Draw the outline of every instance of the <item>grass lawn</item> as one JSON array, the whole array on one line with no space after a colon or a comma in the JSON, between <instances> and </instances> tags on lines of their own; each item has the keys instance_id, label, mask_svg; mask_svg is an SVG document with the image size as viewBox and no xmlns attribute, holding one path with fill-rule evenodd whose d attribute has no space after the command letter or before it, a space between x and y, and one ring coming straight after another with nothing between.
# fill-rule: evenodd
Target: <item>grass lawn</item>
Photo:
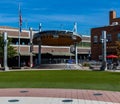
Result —
<instances>
[{"instance_id":1,"label":"grass lawn","mask_svg":"<svg viewBox=\"0 0 120 104\"><path fill-rule=\"evenodd\" d=\"M90 89L103 90L120 91L120 73L118 72L113 72L95 71L89 71L71 70L40 70L36 71L19 71L4 72L0 72L0 88L64 88L81 89Z\"/></svg>"}]
</instances>

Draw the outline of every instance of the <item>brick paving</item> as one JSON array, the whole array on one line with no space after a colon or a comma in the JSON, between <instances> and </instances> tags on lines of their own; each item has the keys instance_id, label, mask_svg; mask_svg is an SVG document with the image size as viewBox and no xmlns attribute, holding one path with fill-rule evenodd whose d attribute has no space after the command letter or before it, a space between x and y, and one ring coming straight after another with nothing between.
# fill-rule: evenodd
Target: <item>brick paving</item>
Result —
<instances>
[{"instance_id":1,"label":"brick paving","mask_svg":"<svg viewBox=\"0 0 120 104\"><path fill-rule=\"evenodd\" d=\"M81 102L83 102L83 103L79 103L79 101L75 101L78 103L69 103L71 104L103 104L103 103L101 103L99 101L105 102L104 103L104 104L116 104L120 104L120 92L109 91L93 90L89 90L73 89L56 89L34 88L2 88L4 89L0 89L0 98L3 97L41 97L45 98L43 97L52 98L64 98L68 99L66 98L73 99L81 99ZM52 103L46 103L49 104L54 104ZM107 102L111 102L112 103L107 103ZM51 101L50 98L49 100ZM53 103L56 104L58 103ZM98 102L99 102L99 103L96 103ZM2 104L1 102L0 104ZM68 102L67 104L69 104ZM89 100L89 103L88 102Z\"/></svg>"}]
</instances>

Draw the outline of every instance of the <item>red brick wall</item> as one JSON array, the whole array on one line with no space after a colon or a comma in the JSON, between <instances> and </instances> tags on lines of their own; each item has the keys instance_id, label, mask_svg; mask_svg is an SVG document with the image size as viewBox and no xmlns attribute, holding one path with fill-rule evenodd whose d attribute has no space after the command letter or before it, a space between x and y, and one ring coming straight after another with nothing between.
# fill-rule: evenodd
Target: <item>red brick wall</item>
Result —
<instances>
[{"instance_id":1,"label":"red brick wall","mask_svg":"<svg viewBox=\"0 0 120 104\"><path fill-rule=\"evenodd\" d=\"M41 50L42 53L53 52L70 52L69 49L70 48L61 48L47 47L42 47ZM77 48L78 49L78 53L83 54L88 54L90 50L90 48L79 48L81 47ZM38 47L34 46L33 49L33 53L38 53Z\"/></svg>"},{"instance_id":2,"label":"red brick wall","mask_svg":"<svg viewBox=\"0 0 120 104\"><path fill-rule=\"evenodd\" d=\"M19 32L17 30L15 31L14 31L10 30L12 31L6 30L0 30L0 33L7 32L8 36L13 36L14 38L14 36L18 37ZM29 37L29 32L21 32L21 37Z\"/></svg>"},{"instance_id":3,"label":"red brick wall","mask_svg":"<svg viewBox=\"0 0 120 104\"><path fill-rule=\"evenodd\" d=\"M109 26L97 28L93 28L91 31L91 47L92 59L94 60L98 60L99 59L99 55L103 54L102 53L102 45L100 39L101 34L102 36L102 32L103 30L106 31L106 34L111 34L112 36L112 41L111 42L107 42L107 54L111 54L109 53L114 54L116 54L115 45L115 41L119 40L117 38L118 33L120 33L120 25L115 25L117 26ZM94 40L94 36L98 36L98 41L100 42L95 43L93 42Z\"/></svg>"},{"instance_id":4,"label":"red brick wall","mask_svg":"<svg viewBox=\"0 0 120 104\"><path fill-rule=\"evenodd\" d=\"M42 47L41 50L42 53L53 52L69 52L69 48L58 48L54 47L56 48L52 47ZM38 53L38 47L34 47L33 50L33 52Z\"/></svg>"},{"instance_id":5,"label":"red brick wall","mask_svg":"<svg viewBox=\"0 0 120 104\"><path fill-rule=\"evenodd\" d=\"M24 53L30 52L30 48L27 46L21 46L20 48L20 52L26 52ZM16 46L13 47L17 50L15 51L18 51L18 47Z\"/></svg>"}]
</instances>

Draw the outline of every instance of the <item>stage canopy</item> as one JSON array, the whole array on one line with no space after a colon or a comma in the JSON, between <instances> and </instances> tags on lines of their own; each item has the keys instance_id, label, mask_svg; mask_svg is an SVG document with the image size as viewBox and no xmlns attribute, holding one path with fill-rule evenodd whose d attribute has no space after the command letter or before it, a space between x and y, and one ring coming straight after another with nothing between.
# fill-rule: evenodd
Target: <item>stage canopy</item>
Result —
<instances>
[{"instance_id":1,"label":"stage canopy","mask_svg":"<svg viewBox=\"0 0 120 104\"><path fill-rule=\"evenodd\" d=\"M82 40L80 35L74 32L65 30L66 31L54 30L49 30L47 31L42 31L34 34L33 39L33 44L40 44L41 42L41 45L54 46L68 46L72 45L76 43L78 43Z\"/></svg>"}]
</instances>

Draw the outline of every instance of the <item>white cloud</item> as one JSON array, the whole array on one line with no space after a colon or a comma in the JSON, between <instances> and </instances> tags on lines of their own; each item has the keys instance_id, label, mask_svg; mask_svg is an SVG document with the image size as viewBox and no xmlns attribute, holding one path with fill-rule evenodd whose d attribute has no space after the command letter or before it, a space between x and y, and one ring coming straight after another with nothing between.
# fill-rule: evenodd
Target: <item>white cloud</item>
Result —
<instances>
[{"instance_id":1,"label":"white cloud","mask_svg":"<svg viewBox=\"0 0 120 104\"><path fill-rule=\"evenodd\" d=\"M0 14L0 23L13 23L18 21L18 18L11 15L5 14Z\"/></svg>"},{"instance_id":2,"label":"white cloud","mask_svg":"<svg viewBox=\"0 0 120 104\"><path fill-rule=\"evenodd\" d=\"M49 9L47 8L25 8L27 7L23 8L24 10L37 11L44 11Z\"/></svg>"},{"instance_id":3,"label":"white cloud","mask_svg":"<svg viewBox=\"0 0 120 104\"><path fill-rule=\"evenodd\" d=\"M99 25L101 25L105 23L106 23L107 19L108 20L107 16L109 15L107 14L102 13L98 14L100 13L96 13L94 14L93 14L89 15L91 14L87 15L73 15L75 14L69 15L60 14L62 15L58 14L60 15L31 15L28 19L29 22L37 22L41 21L56 22L67 22L65 23L70 22L78 22L82 24L95 25L97 25L99 21Z\"/></svg>"},{"instance_id":4,"label":"white cloud","mask_svg":"<svg viewBox=\"0 0 120 104\"><path fill-rule=\"evenodd\" d=\"M43 15L35 14L37 15L32 14L27 16L28 17L24 17L24 14L23 17L23 24L27 19L28 23L39 23L40 21L43 22L41 21L46 22L62 22L60 23L64 22L68 23L72 22L71 23L77 22L82 26L88 25L91 26L89 25L94 26L100 26L107 25L108 17L109 14L107 13L108 14L102 13L93 13L95 14L83 15L77 15L73 14L71 15L63 14L59 15L61 14L53 15ZM14 15L10 14L0 14L0 23L18 23L19 19L18 21L18 17L13 14Z\"/></svg>"},{"instance_id":5,"label":"white cloud","mask_svg":"<svg viewBox=\"0 0 120 104\"><path fill-rule=\"evenodd\" d=\"M70 22L77 21L81 21L81 23L84 19L84 16L80 15L68 15L60 14L62 15L58 14L60 15L31 15L31 18L27 18L32 22L36 22L41 20L44 21L44 20L47 21L63 21Z\"/></svg>"}]
</instances>

